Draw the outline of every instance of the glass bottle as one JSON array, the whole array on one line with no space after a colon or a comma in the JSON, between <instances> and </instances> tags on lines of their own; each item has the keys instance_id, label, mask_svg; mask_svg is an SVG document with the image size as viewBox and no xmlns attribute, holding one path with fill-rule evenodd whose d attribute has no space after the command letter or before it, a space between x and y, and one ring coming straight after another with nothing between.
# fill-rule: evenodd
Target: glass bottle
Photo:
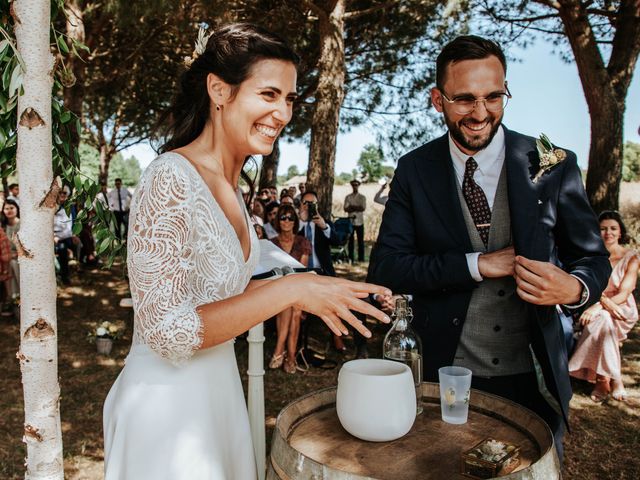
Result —
<instances>
[{"instance_id":1,"label":"glass bottle","mask_svg":"<svg viewBox=\"0 0 640 480\"><path fill-rule=\"evenodd\" d=\"M386 359L403 363L407 365L411 368L413 375L416 389L417 409L416 415L422 413L421 389L422 375L422 349L421 340L409 324L413 319L412 309L408 305L406 298L401 297L396 300L395 309L391 317L394 321L391 328L384 338L383 347L383 357Z\"/></svg>"}]
</instances>

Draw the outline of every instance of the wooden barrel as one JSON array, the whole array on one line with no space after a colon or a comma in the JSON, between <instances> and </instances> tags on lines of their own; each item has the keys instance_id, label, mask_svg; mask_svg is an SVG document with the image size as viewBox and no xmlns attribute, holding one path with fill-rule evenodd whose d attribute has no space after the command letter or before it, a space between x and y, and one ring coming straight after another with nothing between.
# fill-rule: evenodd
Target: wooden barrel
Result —
<instances>
[{"instance_id":1,"label":"wooden barrel","mask_svg":"<svg viewBox=\"0 0 640 480\"><path fill-rule=\"evenodd\" d=\"M278 416L272 442L266 480L323 480L327 479L338 480L373 479L386 480L431 479L435 480L468 479L461 474L461 454L489 436L520 446L520 464L516 470L500 479L552 480L561 478L560 467L551 432L541 418L527 409L508 400L472 389L468 422L463 425L453 425L442 422L441 416L438 384L423 383L422 388L424 409L407 435L395 441L378 443L359 440L346 432L339 423L335 408L336 388L324 389L300 398L284 408Z\"/></svg>"}]
</instances>

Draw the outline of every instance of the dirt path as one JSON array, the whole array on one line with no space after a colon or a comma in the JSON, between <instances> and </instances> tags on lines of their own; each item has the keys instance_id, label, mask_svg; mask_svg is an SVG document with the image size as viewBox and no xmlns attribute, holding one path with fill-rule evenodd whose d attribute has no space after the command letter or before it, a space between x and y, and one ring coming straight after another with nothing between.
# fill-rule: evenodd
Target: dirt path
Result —
<instances>
[{"instance_id":1,"label":"dirt path","mask_svg":"<svg viewBox=\"0 0 640 480\"><path fill-rule=\"evenodd\" d=\"M66 479L102 479L102 402L121 368L131 340L131 312L118 306L121 298L127 296L127 286L119 271L84 271L74 286L59 290L58 306L62 428L64 442ZM598 406L589 400L590 385L576 382L571 417L572 433L566 436L564 477L570 479L639 479L640 475L640 408L640 336L636 327L623 347L624 379L631 397L626 404L610 400ZM20 373L16 358L19 330L16 322L2 317L0 321L0 365L4 374L3 388L0 397L0 478L4 480L23 478L24 446L21 441L23 418ZM269 438L278 412L284 405L304 394L336 383L338 368L326 370L312 369L305 374L288 375L281 371L268 371L265 380L266 412ZM104 320L116 321L128 325L125 337L117 343L111 357L96 356L94 345L87 341L87 334L95 323ZM324 327L312 325L310 335L316 348L327 348L329 337ZM380 345L386 329L373 324L374 338L369 342L372 356L380 356ZM241 372L246 370L247 351L246 342L240 339L235 343ZM362 279L365 272L363 267L351 269L340 268L341 275ZM269 355L274 345L273 334L268 334L265 350ZM327 351L328 357L339 362L349 358Z\"/></svg>"}]
</instances>

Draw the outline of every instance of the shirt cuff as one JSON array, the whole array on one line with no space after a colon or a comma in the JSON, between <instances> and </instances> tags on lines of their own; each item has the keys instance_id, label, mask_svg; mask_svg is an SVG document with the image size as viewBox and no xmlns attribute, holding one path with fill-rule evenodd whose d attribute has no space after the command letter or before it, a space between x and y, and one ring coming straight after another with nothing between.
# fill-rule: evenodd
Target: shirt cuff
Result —
<instances>
[{"instance_id":1,"label":"shirt cuff","mask_svg":"<svg viewBox=\"0 0 640 480\"><path fill-rule=\"evenodd\" d=\"M326 228L323 230L322 231L326 238L330 238L331 230L331 228L329 224L326 224Z\"/></svg>"},{"instance_id":2,"label":"shirt cuff","mask_svg":"<svg viewBox=\"0 0 640 480\"><path fill-rule=\"evenodd\" d=\"M466 253L466 259L471 278L477 282L483 281L483 277L481 275L479 271L478 264L478 259L481 254L481 252Z\"/></svg>"},{"instance_id":3,"label":"shirt cuff","mask_svg":"<svg viewBox=\"0 0 640 480\"><path fill-rule=\"evenodd\" d=\"M579 277L577 275L571 274L571 276L575 278L582 284L583 288L587 293L587 294L588 295L584 296L584 300L577 304L573 304L569 305L563 304L563 308L564 307L571 310L571 309L575 309L579 308L583 306L588 302L590 297L590 293L588 288L585 282Z\"/></svg>"}]
</instances>

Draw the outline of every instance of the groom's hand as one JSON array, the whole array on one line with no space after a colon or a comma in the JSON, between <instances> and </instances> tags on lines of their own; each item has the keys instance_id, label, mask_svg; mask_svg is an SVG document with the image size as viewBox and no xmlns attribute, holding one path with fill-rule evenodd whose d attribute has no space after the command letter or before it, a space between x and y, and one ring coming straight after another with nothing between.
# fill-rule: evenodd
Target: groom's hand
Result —
<instances>
[{"instance_id":1,"label":"groom's hand","mask_svg":"<svg viewBox=\"0 0 640 480\"><path fill-rule=\"evenodd\" d=\"M514 274L515 256L514 247L509 247L497 251L484 254L481 254L478 258L478 270L483 278L497 278L515 275Z\"/></svg>"},{"instance_id":2,"label":"groom's hand","mask_svg":"<svg viewBox=\"0 0 640 480\"><path fill-rule=\"evenodd\" d=\"M535 305L571 305L577 303L581 296L583 286L576 278L551 263L531 260L521 256L516 256L515 277L517 285L517 294L524 300Z\"/></svg>"}]
</instances>

